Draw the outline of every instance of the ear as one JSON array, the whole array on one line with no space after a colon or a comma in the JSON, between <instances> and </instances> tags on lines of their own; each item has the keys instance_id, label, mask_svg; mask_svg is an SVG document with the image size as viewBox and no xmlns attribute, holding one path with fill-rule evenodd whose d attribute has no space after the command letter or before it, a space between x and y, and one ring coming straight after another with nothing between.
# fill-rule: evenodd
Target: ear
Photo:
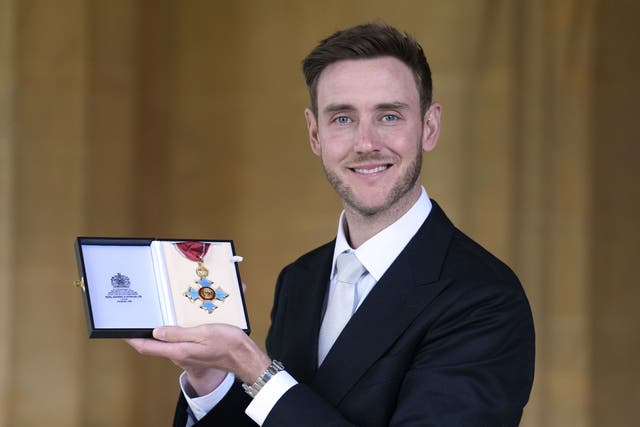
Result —
<instances>
[{"instance_id":1,"label":"ear","mask_svg":"<svg viewBox=\"0 0 640 427\"><path fill-rule=\"evenodd\" d=\"M321 151L320 143L318 137L318 130L317 121L315 115L309 108L305 108L305 115L308 131L310 141L310 145L313 153L320 157Z\"/></svg>"},{"instance_id":2,"label":"ear","mask_svg":"<svg viewBox=\"0 0 640 427\"><path fill-rule=\"evenodd\" d=\"M440 131L441 123L441 106L438 102L433 102L425 113L423 123L423 127L422 148L426 153L432 150L436 147Z\"/></svg>"}]
</instances>

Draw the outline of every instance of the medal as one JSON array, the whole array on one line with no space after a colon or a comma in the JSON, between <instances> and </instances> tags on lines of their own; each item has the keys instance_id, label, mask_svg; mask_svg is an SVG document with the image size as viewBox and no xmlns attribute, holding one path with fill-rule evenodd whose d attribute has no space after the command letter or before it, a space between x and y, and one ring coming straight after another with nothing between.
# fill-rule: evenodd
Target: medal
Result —
<instances>
[{"instance_id":1,"label":"medal","mask_svg":"<svg viewBox=\"0 0 640 427\"><path fill-rule=\"evenodd\" d=\"M201 301L200 308L205 310L210 314L219 307L213 302L216 300L222 302L229 296L221 287L213 288L214 283L208 279L209 271L206 267L204 262L204 258L210 246L210 243L198 242L182 242L174 244L182 255L189 260L197 263L196 272L198 280L194 280L195 286L191 286L184 294L191 302Z\"/></svg>"}]
</instances>

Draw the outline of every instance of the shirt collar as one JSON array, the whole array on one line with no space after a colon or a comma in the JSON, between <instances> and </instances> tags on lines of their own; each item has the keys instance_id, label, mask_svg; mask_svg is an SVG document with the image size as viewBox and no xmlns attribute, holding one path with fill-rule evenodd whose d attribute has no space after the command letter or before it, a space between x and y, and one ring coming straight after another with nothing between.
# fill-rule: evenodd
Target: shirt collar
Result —
<instances>
[{"instance_id":1,"label":"shirt collar","mask_svg":"<svg viewBox=\"0 0 640 427\"><path fill-rule=\"evenodd\" d=\"M345 251L354 251L358 259L375 280L377 282L416 233L431 211L432 205L426 190L423 186L420 197L405 214L393 223L372 237L355 250L349 244L345 232L345 216L343 210L340 216L338 229L334 251L331 275L332 281L334 276L336 259L339 254Z\"/></svg>"}]
</instances>

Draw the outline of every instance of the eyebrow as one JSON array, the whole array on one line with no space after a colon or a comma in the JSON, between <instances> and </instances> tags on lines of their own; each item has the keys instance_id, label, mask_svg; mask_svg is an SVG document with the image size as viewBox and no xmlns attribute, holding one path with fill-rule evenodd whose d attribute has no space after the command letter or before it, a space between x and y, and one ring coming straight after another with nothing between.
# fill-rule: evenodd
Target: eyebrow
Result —
<instances>
[{"instance_id":1,"label":"eyebrow","mask_svg":"<svg viewBox=\"0 0 640 427\"><path fill-rule=\"evenodd\" d=\"M376 104L375 109L378 110L392 110L409 109L409 104L402 102L390 102L384 103ZM339 103L335 104L329 104L322 110L327 113L331 113L341 111L353 111L357 109L353 105L344 103Z\"/></svg>"},{"instance_id":2,"label":"eyebrow","mask_svg":"<svg viewBox=\"0 0 640 427\"><path fill-rule=\"evenodd\" d=\"M393 102L389 103L385 103L377 104L376 107L377 110L391 110L408 109L409 107L410 106L406 103L400 102Z\"/></svg>"},{"instance_id":3,"label":"eyebrow","mask_svg":"<svg viewBox=\"0 0 640 427\"><path fill-rule=\"evenodd\" d=\"M356 110L354 106L350 104L329 104L322 110L327 113L331 113L341 111L351 111Z\"/></svg>"}]
</instances>

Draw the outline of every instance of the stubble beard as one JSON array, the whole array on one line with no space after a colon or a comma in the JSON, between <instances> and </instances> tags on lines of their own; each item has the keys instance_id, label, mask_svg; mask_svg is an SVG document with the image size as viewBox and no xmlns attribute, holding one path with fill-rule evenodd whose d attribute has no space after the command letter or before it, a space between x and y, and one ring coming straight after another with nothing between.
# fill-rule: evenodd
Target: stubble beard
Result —
<instances>
[{"instance_id":1,"label":"stubble beard","mask_svg":"<svg viewBox=\"0 0 640 427\"><path fill-rule=\"evenodd\" d=\"M345 184L337 174L331 170L323 163L324 172L330 184L342 200L346 207L351 209L363 217L373 217L377 215L388 211L411 190L413 189L420 175L422 166L422 153L419 149L417 154L409 164L406 172L392 188L381 205L371 206L365 204L358 201L351 188Z\"/></svg>"}]
</instances>

